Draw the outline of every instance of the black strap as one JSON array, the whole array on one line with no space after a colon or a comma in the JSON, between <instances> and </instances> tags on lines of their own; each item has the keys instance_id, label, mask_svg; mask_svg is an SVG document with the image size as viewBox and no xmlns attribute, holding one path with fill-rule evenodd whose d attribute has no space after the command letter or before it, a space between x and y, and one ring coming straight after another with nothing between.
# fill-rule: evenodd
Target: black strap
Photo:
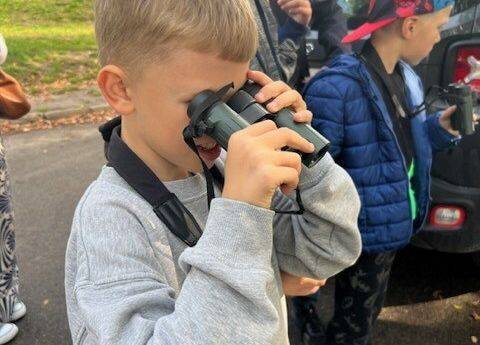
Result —
<instances>
[{"instance_id":1,"label":"black strap","mask_svg":"<svg viewBox=\"0 0 480 345\"><path fill-rule=\"evenodd\" d=\"M215 196L214 191L213 175L204 162L201 158L198 151L196 144L194 142L193 138L190 134L189 136L190 131L184 131L184 140L195 153L198 157L202 165L206 180L207 188L208 208L210 208L211 202Z\"/></svg>"},{"instance_id":2,"label":"black strap","mask_svg":"<svg viewBox=\"0 0 480 345\"><path fill-rule=\"evenodd\" d=\"M388 74L384 65L370 41L368 41L359 56L365 64L367 64L377 75L387 90L399 116L403 118L413 118L416 114L410 110L407 102L405 90L400 87Z\"/></svg>"},{"instance_id":3,"label":"black strap","mask_svg":"<svg viewBox=\"0 0 480 345\"><path fill-rule=\"evenodd\" d=\"M123 142L120 135L121 127L119 118L112 120L99 128L106 143L106 156L109 166L113 167L120 176L140 195L152 206L155 213L171 232L189 246L193 246L199 241L203 231L193 216L178 199L175 194L171 193L165 186L140 158Z\"/></svg>"}]
</instances>

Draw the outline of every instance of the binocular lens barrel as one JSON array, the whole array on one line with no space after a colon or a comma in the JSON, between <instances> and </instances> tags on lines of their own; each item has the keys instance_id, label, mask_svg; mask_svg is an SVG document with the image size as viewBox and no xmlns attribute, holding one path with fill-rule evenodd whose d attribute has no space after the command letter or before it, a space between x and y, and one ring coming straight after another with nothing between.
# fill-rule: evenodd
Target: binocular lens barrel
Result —
<instances>
[{"instance_id":1,"label":"binocular lens barrel","mask_svg":"<svg viewBox=\"0 0 480 345\"><path fill-rule=\"evenodd\" d=\"M476 102L476 97L469 85L451 84L448 88L448 100L450 104L455 104L457 108L456 112L452 116L452 128L459 131L463 135L472 135L475 131L473 113L474 115L474 105Z\"/></svg>"},{"instance_id":2,"label":"binocular lens barrel","mask_svg":"<svg viewBox=\"0 0 480 345\"><path fill-rule=\"evenodd\" d=\"M272 114L266 109L265 104L261 104L257 103L254 97L261 87L253 82L249 81L237 92L233 95L227 103L223 102L219 94L210 90L206 90L200 93L193 99L188 108L188 116L192 119L187 131L192 135L197 137L205 135L211 136L222 148L227 149L229 139L232 134L253 124L268 119L274 121L279 128L286 127L296 132L315 146L315 151L309 154L298 152L302 157L302 163L308 167L315 165L327 152L330 144L328 140L321 135L308 124L295 122L293 112L288 109L283 109L276 114Z\"/></svg>"},{"instance_id":3,"label":"binocular lens barrel","mask_svg":"<svg viewBox=\"0 0 480 345\"><path fill-rule=\"evenodd\" d=\"M262 104L257 103L254 97L260 91L261 86L248 80L245 85L234 95L230 99L227 104L243 118L251 124L268 119L274 121L278 128L286 127L296 132L315 146L315 151L309 154L301 152L297 152L302 156L302 162L305 166L310 167L314 166L329 150L330 142L316 131L311 125L303 123L298 123L294 121L294 113L289 109L281 109L277 114L272 114L265 108L268 103Z\"/></svg>"}]
</instances>

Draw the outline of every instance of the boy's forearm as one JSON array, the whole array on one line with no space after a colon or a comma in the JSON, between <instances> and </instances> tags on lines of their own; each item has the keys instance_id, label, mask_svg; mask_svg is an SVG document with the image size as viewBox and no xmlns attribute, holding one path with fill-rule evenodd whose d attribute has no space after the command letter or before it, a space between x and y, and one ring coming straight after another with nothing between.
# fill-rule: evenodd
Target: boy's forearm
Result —
<instances>
[{"instance_id":1,"label":"boy's forearm","mask_svg":"<svg viewBox=\"0 0 480 345\"><path fill-rule=\"evenodd\" d=\"M360 254L361 242L357 222L360 205L358 194L350 177L344 170L334 163L332 157L328 155L312 169L305 169L301 177L300 187L303 203L306 209L303 215L299 216L277 215L275 222L275 246L281 270L299 276L299 275L316 279L327 279L354 263ZM293 200L277 195L275 208L290 206Z\"/></svg>"},{"instance_id":2,"label":"boy's forearm","mask_svg":"<svg viewBox=\"0 0 480 345\"><path fill-rule=\"evenodd\" d=\"M180 307L188 315L196 314L195 318L205 321L200 328L205 330L204 343L229 343L235 339L234 343L275 343L279 341L276 337L280 320L275 304L275 296L278 296L277 283L271 261L273 244L273 212L268 210L240 202L219 198L212 201L211 207L205 230L197 245L184 251L179 260L181 268L187 273L187 279L182 288L179 298L184 300L177 301L176 310ZM216 342L211 337L215 331L222 333ZM186 301L184 295L188 293L190 297Z\"/></svg>"},{"instance_id":3,"label":"boy's forearm","mask_svg":"<svg viewBox=\"0 0 480 345\"><path fill-rule=\"evenodd\" d=\"M280 320L278 312L280 291L271 262L273 242L272 225L274 212L239 202L220 198L213 200L204 233L196 246L185 250L180 257L179 264L186 274L186 278L177 296L161 272L154 276L138 273L125 280L86 284L77 288L76 295L89 328L97 336L99 343L107 345L136 344L224 344L229 343L254 344L272 344L283 343L279 330ZM139 273L142 269L142 260L135 260L137 267ZM109 301L107 306L103 301Z\"/></svg>"}]
</instances>

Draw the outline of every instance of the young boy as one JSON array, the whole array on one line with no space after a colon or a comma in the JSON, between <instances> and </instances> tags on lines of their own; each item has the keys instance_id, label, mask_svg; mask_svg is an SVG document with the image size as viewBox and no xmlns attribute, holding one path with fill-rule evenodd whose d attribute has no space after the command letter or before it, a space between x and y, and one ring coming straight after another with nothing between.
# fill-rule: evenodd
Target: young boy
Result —
<instances>
[{"instance_id":1,"label":"young boy","mask_svg":"<svg viewBox=\"0 0 480 345\"><path fill-rule=\"evenodd\" d=\"M344 55L335 60L331 67L320 73L310 82L305 91L307 105L314 114L313 126L332 142L331 153L334 158L353 178L361 199L362 207L358 223L362 234L363 252L357 263L337 276L335 296L335 314L327 329L327 344L369 344L372 326L382 309L391 267L397 250L408 244L412 236L424 224L429 206L430 171L432 151L447 148L459 134L452 130L450 118L456 107L428 117L422 107L424 96L420 80L410 65L416 65L429 54L433 47L440 39L440 29L448 20L452 8L444 1L434 3L429 0L372 0L367 23L346 37L343 42L350 43L371 34L362 52L357 55Z\"/></svg>"},{"instance_id":2,"label":"young boy","mask_svg":"<svg viewBox=\"0 0 480 345\"><path fill-rule=\"evenodd\" d=\"M272 112L291 105L296 109L295 120L302 122L312 119L299 94L280 82L273 82L262 73L248 71L249 63L257 48L257 28L248 0L128 0L96 0L95 5L96 32L102 67L97 80L105 99L122 117L121 132L116 128L111 137L137 165L139 161L181 201L204 231L196 246L188 247L159 218L148 203L110 166L104 167L99 177L87 190L76 210L66 256L66 292L68 316L74 344L288 344L281 299L283 294L279 271L320 280L332 276L355 262L360 252L360 238L357 226L359 201L351 178L328 155L311 169L302 169L299 154L279 150L286 146L311 153L311 144L291 130L277 129L272 121L265 121L238 132L230 138L223 191L218 193L208 209L206 184L200 160L184 141L182 133L189 123L187 107L194 96L205 89L217 90L233 81L237 90L248 78L265 86L256 97L259 102L274 99L268 106ZM194 139L201 158L209 168L217 161L221 150L212 138L206 136ZM275 214L270 208L283 209L292 207L294 198L284 196L296 188L298 183L306 209L303 215ZM154 190L156 184L145 186Z\"/></svg>"}]
</instances>

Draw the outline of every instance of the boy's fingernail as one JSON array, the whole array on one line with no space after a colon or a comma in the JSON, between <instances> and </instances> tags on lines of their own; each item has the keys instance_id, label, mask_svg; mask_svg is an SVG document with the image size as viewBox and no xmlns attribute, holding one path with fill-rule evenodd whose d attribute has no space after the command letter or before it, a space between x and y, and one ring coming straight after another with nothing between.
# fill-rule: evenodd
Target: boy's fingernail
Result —
<instances>
[{"instance_id":1,"label":"boy's fingernail","mask_svg":"<svg viewBox=\"0 0 480 345\"><path fill-rule=\"evenodd\" d=\"M310 143L310 147L313 152L315 149L315 145L312 143Z\"/></svg>"},{"instance_id":2,"label":"boy's fingernail","mask_svg":"<svg viewBox=\"0 0 480 345\"><path fill-rule=\"evenodd\" d=\"M264 102L265 97L263 93L257 93L257 95L255 96L258 102Z\"/></svg>"},{"instance_id":3,"label":"boy's fingernail","mask_svg":"<svg viewBox=\"0 0 480 345\"><path fill-rule=\"evenodd\" d=\"M277 102L276 101L272 101L272 102L268 104L268 106L269 110L274 111L276 111L278 106Z\"/></svg>"}]
</instances>

